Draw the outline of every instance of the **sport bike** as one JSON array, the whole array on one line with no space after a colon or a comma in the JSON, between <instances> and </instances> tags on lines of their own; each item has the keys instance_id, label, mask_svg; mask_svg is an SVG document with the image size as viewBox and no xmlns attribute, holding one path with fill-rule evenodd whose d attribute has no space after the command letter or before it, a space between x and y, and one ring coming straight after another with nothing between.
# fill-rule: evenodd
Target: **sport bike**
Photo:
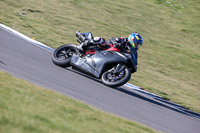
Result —
<instances>
[{"instance_id":1,"label":"sport bike","mask_svg":"<svg viewBox=\"0 0 200 133\"><path fill-rule=\"evenodd\" d=\"M130 45L129 47L128 45L129 53L119 52L120 50L116 47L114 45L110 44L108 48L102 48L98 46L92 46L87 48L85 53L84 54L80 54L80 50L76 47L79 45L71 44L66 44L57 48L52 55L52 60L54 64L59 66L62 67L68 67L72 66L72 69L75 69L88 75L94 77L98 79L100 79L101 82L107 86L112 87L117 87L122 85L126 83L130 80L131 76L132 75L130 74L135 72L137 68L136 59L134 53ZM93 39L92 34L88 32L89 34L84 35L78 31L76 33L77 40L80 44L80 45L86 41L86 40L90 40Z\"/></svg>"}]
</instances>

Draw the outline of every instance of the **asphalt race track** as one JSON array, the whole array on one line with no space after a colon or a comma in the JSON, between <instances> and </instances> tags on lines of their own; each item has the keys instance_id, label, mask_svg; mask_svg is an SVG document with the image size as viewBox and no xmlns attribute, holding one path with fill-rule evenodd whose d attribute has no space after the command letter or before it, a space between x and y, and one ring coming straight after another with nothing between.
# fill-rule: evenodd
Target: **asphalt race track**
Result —
<instances>
[{"instance_id":1,"label":"asphalt race track","mask_svg":"<svg viewBox=\"0 0 200 133\"><path fill-rule=\"evenodd\" d=\"M145 94L145 93L140 91L134 90L126 86L124 86L117 88L111 88L107 87L100 83L92 79L74 72L70 69L68 70L54 65L51 60L51 56L52 52L39 47L30 42L25 40L18 36L14 35L14 33L9 32L0 26L0 70L2 70L10 73L13 75L31 82L38 85L55 91L63 94L67 96L84 102L97 108L110 113L126 118L130 120L136 121L157 130L168 133L200 133L200 115L196 113L187 110L175 104L166 101L158 97Z\"/></svg>"}]
</instances>

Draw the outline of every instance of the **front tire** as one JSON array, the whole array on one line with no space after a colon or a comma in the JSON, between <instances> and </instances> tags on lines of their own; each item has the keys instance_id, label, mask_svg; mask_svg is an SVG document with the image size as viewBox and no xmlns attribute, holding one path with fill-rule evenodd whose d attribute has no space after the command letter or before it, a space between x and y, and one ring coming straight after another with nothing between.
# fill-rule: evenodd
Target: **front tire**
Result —
<instances>
[{"instance_id":1,"label":"front tire","mask_svg":"<svg viewBox=\"0 0 200 133\"><path fill-rule=\"evenodd\" d=\"M77 53L76 45L70 44L65 44L67 45L63 45L57 48L52 55L52 62L56 65L63 67L69 67L70 65L70 63L72 55Z\"/></svg>"},{"instance_id":2,"label":"front tire","mask_svg":"<svg viewBox=\"0 0 200 133\"><path fill-rule=\"evenodd\" d=\"M116 76L116 73L113 73L113 71L108 70L103 73L101 77L101 79L103 83L104 84L110 87L117 87L122 85L126 83L130 80L131 76L131 72L126 66L125 69L118 74Z\"/></svg>"}]
</instances>

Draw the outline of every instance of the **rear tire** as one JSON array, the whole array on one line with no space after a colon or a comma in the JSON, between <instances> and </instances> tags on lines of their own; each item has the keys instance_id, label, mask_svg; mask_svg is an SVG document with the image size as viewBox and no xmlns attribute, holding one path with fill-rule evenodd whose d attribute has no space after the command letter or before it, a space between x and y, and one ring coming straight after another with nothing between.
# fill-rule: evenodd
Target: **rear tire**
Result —
<instances>
[{"instance_id":1,"label":"rear tire","mask_svg":"<svg viewBox=\"0 0 200 133\"><path fill-rule=\"evenodd\" d=\"M131 72L127 67L118 75L120 76L116 77L111 75L115 75L111 72L109 72L109 70L106 71L102 74L101 79L103 83L104 84L110 87L117 87L122 85L126 83L130 80L131 76Z\"/></svg>"},{"instance_id":2,"label":"rear tire","mask_svg":"<svg viewBox=\"0 0 200 133\"><path fill-rule=\"evenodd\" d=\"M52 55L52 62L56 65L63 67L69 67L70 65L70 63L72 55L77 53L76 45L72 44L65 44L67 45L63 45L57 48Z\"/></svg>"}]
</instances>

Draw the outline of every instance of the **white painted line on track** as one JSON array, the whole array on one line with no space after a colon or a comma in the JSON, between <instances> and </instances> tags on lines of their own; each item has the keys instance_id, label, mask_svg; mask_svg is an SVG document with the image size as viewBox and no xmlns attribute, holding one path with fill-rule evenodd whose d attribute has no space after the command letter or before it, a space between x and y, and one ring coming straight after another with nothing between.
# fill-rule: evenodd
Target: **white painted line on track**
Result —
<instances>
[{"instance_id":1,"label":"white painted line on track","mask_svg":"<svg viewBox=\"0 0 200 133\"><path fill-rule=\"evenodd\" d=\"M152 93L146 91L141 89L141 88L135 85L128 83L127 82L124 86L131 88L137 91L141 92L150 96L162 98L162 97Z\"/></svg>"},{"instance_id":2,"label":"white painted line on track","mask_svg":"<svg viewBox=\"0 0 200 133\"><path fill-rule=\"evenodd\" d=\"M19 37L27 41L32 43L33 44L37 45L37 46L42 48L48 51L53 52L54 50L54 49L42 43L30 38L15 30L11 28L0 23L0 28L1 28Z\"/></svg>"}]
</instances>

